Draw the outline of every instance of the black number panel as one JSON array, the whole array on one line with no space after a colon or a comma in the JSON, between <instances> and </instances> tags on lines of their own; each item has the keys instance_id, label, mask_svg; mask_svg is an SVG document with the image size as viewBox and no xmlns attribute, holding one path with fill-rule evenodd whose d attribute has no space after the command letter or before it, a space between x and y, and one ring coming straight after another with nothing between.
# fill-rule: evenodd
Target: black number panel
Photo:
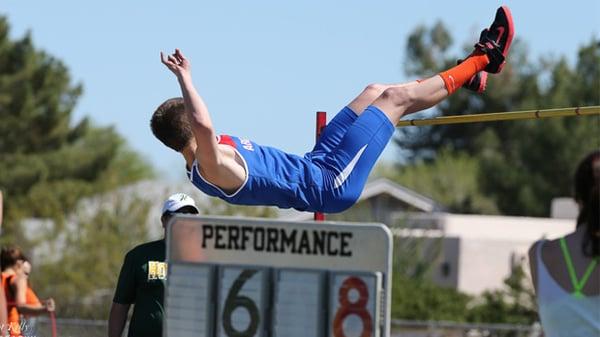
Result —
<instances>
[{"instance_id":1,"label":"black number panel","mask_svg":"<svg viewBox=\"0 0 600 337\"><path fill-rule=\"evenodd\" d=\"M217 336L222 337L245 337L266 336L265 331L265 322L267 306L268 301L267 297L268 269L241 267L223 267L219 268L218 311L218 317Z\"/></svg>"}]
</instances>

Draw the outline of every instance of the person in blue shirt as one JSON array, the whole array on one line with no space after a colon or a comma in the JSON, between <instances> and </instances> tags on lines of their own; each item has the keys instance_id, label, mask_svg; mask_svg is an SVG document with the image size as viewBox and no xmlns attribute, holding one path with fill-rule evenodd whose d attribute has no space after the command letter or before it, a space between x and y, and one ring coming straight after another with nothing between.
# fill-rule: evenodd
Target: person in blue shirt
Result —
<instances>
[{"instance_id":1,"label":"person in blue shirt","mask_svg":"<svg viewBox=\"0 0 600 337\"><path fill-rule=\"evenodd\" d=\"M302 156L291 154L272 147L260 145L250 140L227 135L217 136L205 103L193 85L190 62L178 48L172 55L161 54L161 61L177 77L183 97L166 100L155 111L151 120L151 130L162 143L183 155L190 179L195 186L208 195L218 197L232 204L276 206L306 211L332 213L341 212L354 204L360 195L372 168L393 134L395 126L402 116L432 107L462 86L481 92L485 87L486 73L499 73L505 64L514 34L512 15L505 5L498 9L491 27L483 30L473 52L458 65L431 78L403 84L371 84L336 115L324 130L313 150ZM235 100L236 87L230 93Z\"/></svg>"}]
</instances>

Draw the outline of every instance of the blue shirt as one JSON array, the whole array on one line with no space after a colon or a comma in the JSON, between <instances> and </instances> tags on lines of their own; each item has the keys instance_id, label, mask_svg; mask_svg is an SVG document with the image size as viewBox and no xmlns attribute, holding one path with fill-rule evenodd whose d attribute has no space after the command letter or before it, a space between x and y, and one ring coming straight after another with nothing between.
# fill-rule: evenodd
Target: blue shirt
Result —
<instances>
[{"instance_id":1,"label":"blue shirt","mask_svg":"<svg viewBox=\"0 0 600 337\"><path fill-rule=\"evenodd\" d=\"M219 137L218 142L233 147L243 161L248 178L237 191L227 193L204 179L199 172L197 162L194 162L188 176L195 185L206 194L220 198L232 204L253 205L270 205L282 208L294 208L301 211L336 213L344 211L354 205L359 198L369 175L375 163L394 133L395 127L383 111L374 106L369 106L359 117L348 108L343 110L329 123L312 151L302 157L284 152L275 148L259 145L246 139L223 135Z\"/></svg>"},{"instance_id":2,"label":"blue shirt","mask_svg":"<svg viewBox=\"0 0 600 337\"><path fill-rule=\"evenodd\" d=\"M292 208L302 211L313 211L320 208L323 203L321 189L323 179L321 170L308 156L302 157L284 152L276 148L259 145L249 140L227 135L221 135L218 140L219 144L232 146L242 159L246 170L246 180L238 190L228 193L222 190L202 177L198 168L198 163L194 161L191 170L186 173L194 185L208 195L220 198L231 204L275 206L282 208Z\"/></svg>"}]
</instances>

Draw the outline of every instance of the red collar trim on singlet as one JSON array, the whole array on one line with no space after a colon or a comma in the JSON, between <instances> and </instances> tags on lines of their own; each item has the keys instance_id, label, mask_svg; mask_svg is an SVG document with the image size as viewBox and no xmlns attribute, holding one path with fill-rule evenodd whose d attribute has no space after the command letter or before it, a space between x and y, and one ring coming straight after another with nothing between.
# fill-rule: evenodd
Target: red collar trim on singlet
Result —
<instances>
[{"instance_id":1,"label":"red collar trim on singlet","mask_svg":"<svg viewBox=\"0 0 600 337\"><path fill-rule=\"evenodd\" d=\"M234 147L232 148L237 148L236 144L230 135L220 135L218 136L217 137L217 143L220 144L228 145Z\"/></svg>"},{"instance_id":2,"label":"red collar trim on singlet","mask_svg":"<svg viewBox=\"0 0 600 337\"><path fill-rule=\"evenodd\" d=\"M217 135L216 138L218 144L222 144L231 146L235 149L237 149L236 143L234 141L231 136L227 135ZM193 169L194 168L189 168L186 164L186 172L190 175Z\"/></svg>"},{"instance_id":3,"label":"red collar trim on singlet","mask_svg":"<svg viewBox=\"0 0 600 337\"><path fill-rule=\"evenodd\" d=\"M232 193L227 193L218 186L213 184L203 177L198 168L198 160L194 160L191 170L187 172L189 172L189 179L193 182L193 172L195 171L202 181L206 184L211 186L217 190L224 196L228 198L231 198L238 194L246 185L248 181L249 177L249 172L248 165L245 159L237 149L237 146L232 137L228 135L218 135L217 138L217 143L231 146L237 154L243 161L245 173L246 173L244 182L237 190Z\"/></svg>"}]
</instances>

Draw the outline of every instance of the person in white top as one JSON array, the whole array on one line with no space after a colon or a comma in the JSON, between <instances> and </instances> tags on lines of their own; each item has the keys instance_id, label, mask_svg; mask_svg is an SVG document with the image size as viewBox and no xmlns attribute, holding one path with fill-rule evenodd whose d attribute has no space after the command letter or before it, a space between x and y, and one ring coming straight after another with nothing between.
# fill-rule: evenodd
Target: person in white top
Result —
<instances>
[{"instance_id":1,"label":"person in white top","mask_svg":"<svg viewBox=\"0 0 600 337\"><path fill-rule=\"evenodd\" d=\"M554 240L540 240L533 244L529 251L531 273L536 293L541 323L546 337L583 337L600 336L600 271L598 264L600 253L600 150L596 150L582 160L575 173L575 198L579 206L579 214L575 231L561 238Z\"/></svg>"}]
</instances>

